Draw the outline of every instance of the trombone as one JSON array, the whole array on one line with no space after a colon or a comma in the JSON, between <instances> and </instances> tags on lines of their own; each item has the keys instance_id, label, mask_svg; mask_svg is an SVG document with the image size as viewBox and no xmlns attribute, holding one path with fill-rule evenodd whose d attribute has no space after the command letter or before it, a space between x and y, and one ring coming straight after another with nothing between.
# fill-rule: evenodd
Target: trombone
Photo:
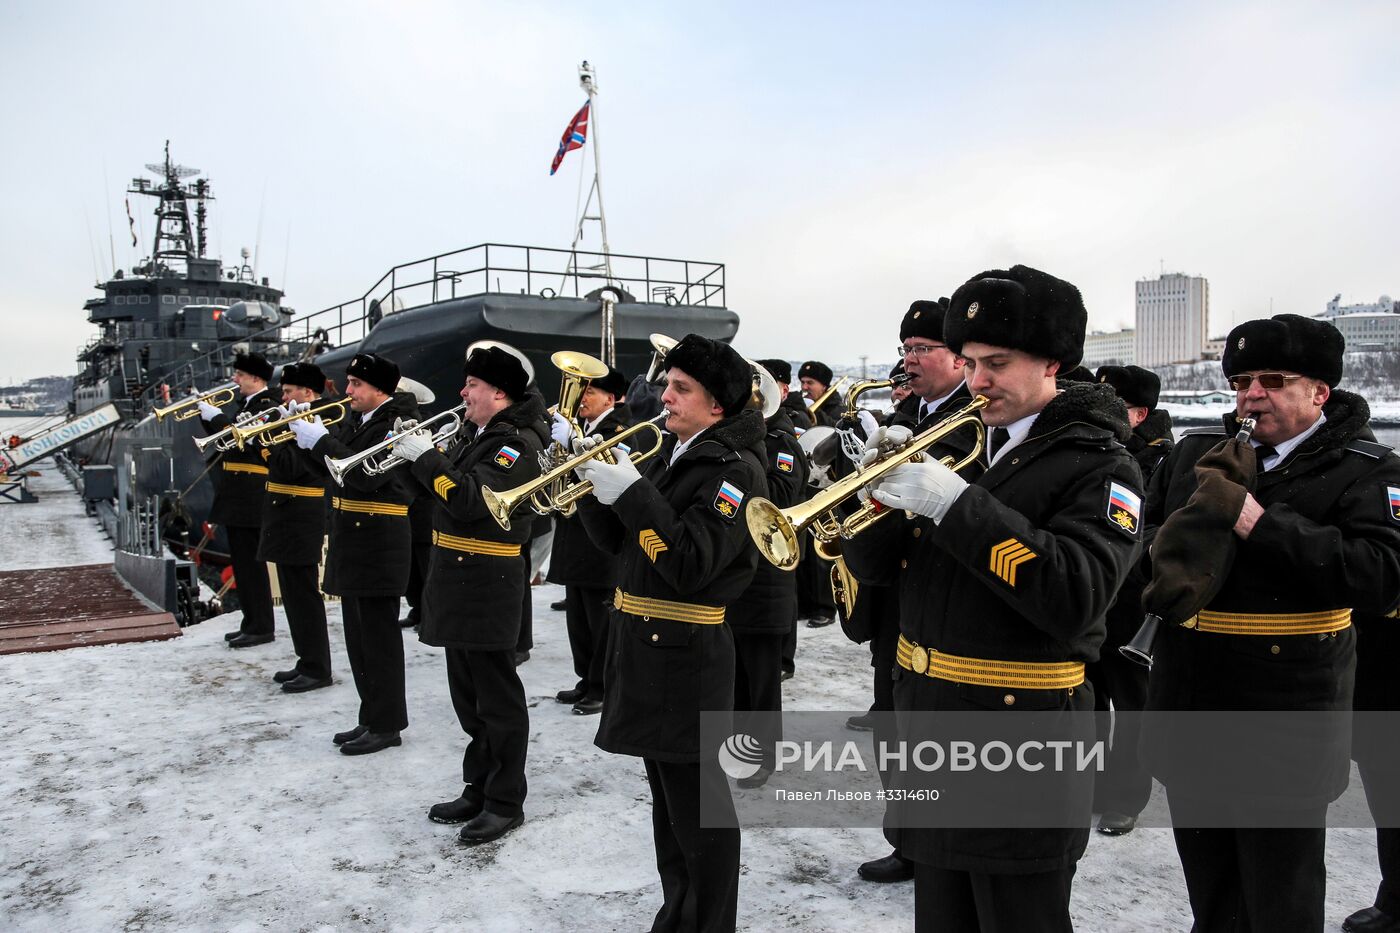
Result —
<instances>
[{"instance_id":1,"label":"trombone","mask_svg":"<svg viewBox=\"0 0 1400 933\"><path fill-rule=\"evenodd\" d=\"M443 446L462 428L462 418L466 405L462 404L425 420L417 421L399 419L396 423L393 431L382 441L364 450L343 458L325 457L325 464L331 477L343 487L346 473L356 468L363 469L368 475L378 475L393 469L407 461L392 454L392 447L400 435L412 432L431 431L434 446Z\"/></svg>"},{"instance_id":2,"label":"trombone","mask_svg":"<svg viewBox=\"0 0 1400 933\"><path fill-rule=\"evenodd\" d=\"M194 394L168 406L154 409L153 414L158 422L172 415L176 421L184 421L199 416L197 405L202 401L221 408L235 402L238 392L238 384L230 381L198 394Z\"/></svg>"},{"instance_id":3,"label":"trombone","mask_svg":"<svg viewBox=\"0 0 1400 933\"><path fill-rule=\"evenodd\" d=\"M607 439L602 446L589 449L567 458L533 480L508 490L498 491L482 486L481 493L486 508L502 529L510 530L510 514L526 502L531 502L538 512L542 506L548 505L547 511L563 511L571 509L584 496L592 491L592 484L585 480L570 483L567 479L569 472L591 459L599 458L609 463L615 462L611 448L648 429L655 433L655 441L649 449L629 451L628 455L633 464L638 464L659 452L663 439L663 432L659 424L669 417L669 412L663 411L653 419L641 422Z\"/></svg>"},{"instance_id":4,"label":"trombone","mask_svg":"<svg viewBox=\"0 0 1400 933\"><path fill-rule=\"evenodd\" d=\"M230 446L236 446L241 450L247 441L257 437L264 446L271 446L283 443L295 437L294 432L288 427L293 421L306 420L336 408L337 414L322 419L322 423L326 425L334 424L344 419L347 407L345 401L333 401L325 404L278 419L245 426L236 425L231 428ZM267 436L272 431L279 432Z\"/></svg>"},{"instance_id":5,"label":"trombone","mask_svg":"<svg viewBox=\"0 0 1400 933\"><path fill-rule=\"evenodd\" d=\"M955 462L951 456L942 461L957 472L978 459L985 444L985 428L978 413L989 401L978 394L969 404L913 438L903 447L840 479L805 502L783 509L760 497L751 500L746 513L747 526L752 539L765 559L782 570L794 570L799 560L799 533L808 529L815 538L814 550L820 556L832 561L839 553L838 539L853 538L891 511L872 498L843 521L836 509L899 464L921 461L925 451L959 429L970 427L976 432L976 442L971 452Z\"/></svg>"},{"instance_id":6,"label":"trombone","mask_svg":"<svg viewBox=\"0 0 1400 933\"><path fill-rule=\"evenodd\" d=\"M846 384L851 381L848 377L842 376L834 381L821 396L811 402L808 406L808 413L814 420L817 413L829 400L832 396L837 394L843 390Z\"/></svg>"},{"instance_id":7,"label":"trombone","mask_svg":"<svg viewBox=\"0 0 1400 933\"><path fill-rule=\"evenodd\" d=\"M269 409L259 412L245 412L238 415L234 424L208 436L191 438L201 453L205 453L211 444L216 451L227 451L237 446L233 438L233 432L238 428L245 428L255 424L264 422L276 414L276 409Z\"/></svg>"}]
</instances>

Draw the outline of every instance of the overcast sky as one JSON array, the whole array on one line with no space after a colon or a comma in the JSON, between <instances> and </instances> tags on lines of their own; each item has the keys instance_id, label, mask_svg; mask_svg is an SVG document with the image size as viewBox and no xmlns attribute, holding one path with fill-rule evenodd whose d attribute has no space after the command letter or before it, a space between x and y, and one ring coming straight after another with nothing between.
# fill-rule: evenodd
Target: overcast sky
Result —
<instances>
[{"instance_id":1,"label":"overcast sky","mask_svg":"<svg viewBox=\"0 0 1400 933\"><path fill-rule=\"evenodd\" d=\"M614 250L727 263L728 305L742 316L737 346L750 357L892 360L900 315L912 299L945 296L977 271L1026 262L1080 285L1096 329L1132 323L1134 282L1166 268L1209 278L1213 334L1272 310L1315 313L1338 291L1349 302L1400 294L1400 55L1400 3L980 4L729 4L240 2L236 4L0 2L0 113L5 131L0 153L0 383L74 371L74 351L95 332L81 309L96 276L133 263L121 192L170 138L175 160L202 169L214 186L210 245L229 264L246 245L300 313L359 297L390 265L487 241L568 247L575 213L579 152L551 179L547 168L565 124L584 99L575 70L583 58L596 65L610 240Z\"/></svg>"}]
</instances>

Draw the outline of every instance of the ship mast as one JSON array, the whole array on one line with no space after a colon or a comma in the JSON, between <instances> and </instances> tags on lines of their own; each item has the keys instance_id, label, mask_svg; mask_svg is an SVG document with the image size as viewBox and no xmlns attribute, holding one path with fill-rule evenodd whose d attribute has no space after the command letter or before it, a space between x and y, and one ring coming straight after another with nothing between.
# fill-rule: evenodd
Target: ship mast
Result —
<instances>
[{"instance_id":1,"label":"ship mast","mask_svg":"<svg viewBox=\"0 0 1400 933\"><path fill-rule=\"evenodd\" d=\"M591 271L602 272L608 285L612 285L612 271L601 180L601 158L596 75L592 66L585 59L579 67L579 83L587 94L589 106L589 134L592 140L594 172L589 193L576 221L574 237L571 246L573 273L578 274L576 249L583 238L585 221L596 221L599 225L602 242L602 263L587 267ZM603 361L615 366L614 299L605 296L602 300L602 313L601 354ZM592 216L588 212L596 194L598 212Z\"/></svg>"},{"instance_id":2,"label":"ship mast","mask_svg":"<svg viewBox=\"0 0 1400 933\"><path fill-rule=\"evenodd\" d=\"M200 174L198 169L172 163L167 139L164 163L146 163L147 170L163 179L162 185L154 186L145 178L133 179L128 192L159 198L155 212L157 219L150 261L151 274L158 274L166 267L162 260L173 260L187 264L192 259L204 256L206 244L206 201L214 199L207 181L201 178L187 189L181 180ZM191 198L196 201L197 225L192 229L188 202Z\"/></svg>"}]
</instances>

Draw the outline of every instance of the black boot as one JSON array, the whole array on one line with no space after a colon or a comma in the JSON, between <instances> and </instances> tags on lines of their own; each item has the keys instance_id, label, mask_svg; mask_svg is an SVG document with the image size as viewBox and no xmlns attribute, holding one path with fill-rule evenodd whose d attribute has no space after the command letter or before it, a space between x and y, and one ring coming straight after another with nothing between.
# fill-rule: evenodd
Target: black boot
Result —
<instances>
[{"instance_id":1,"label":"black boot","mask_svg":"<svg viewBox=\"0 0 1400 933\"><path fill-rule=\"evenodd\" d=\"M467 822L482 812L483 801L469 798L464 791L463 795L453 800L435 804L428 810L428 818L433 822L445 824L455 824Z\"/></svg>"},{"instance_id":2,"label":"black boot","mask_svg":"<svg viewBox=\"0 0 1400 933\"><path fill-rule=\"evenodd\" d=\"M913 863L905 859L896 851L885 857L869 861L860 865L857 873L863 880L880 883L891 883L912 880L914 874Z\"/></svg>"},{"instance_id":3,"label":"black boot","mask_svg":"<svg viewBox=\"0 0 1400 933\"><path fill-rule=\"evenodd\" d=\"M374 753L392 747L398 746L402 744L400 733L396 731L381 733L367 731L358 737L347 742L340 746L341 753L347 755L361 755Z\"/></svg>"},{"instance_id":4,"label":"black boot","mask_svg":"<svg viewBox=\"0 0 1400 933\"><path fill-rule=\"evenodd\" d=\"M523 814L513 817L504 816L483 810L463 827L459 835L459 842L473 845L494 841L523 823Z\"/></svg>"}]
</instances>

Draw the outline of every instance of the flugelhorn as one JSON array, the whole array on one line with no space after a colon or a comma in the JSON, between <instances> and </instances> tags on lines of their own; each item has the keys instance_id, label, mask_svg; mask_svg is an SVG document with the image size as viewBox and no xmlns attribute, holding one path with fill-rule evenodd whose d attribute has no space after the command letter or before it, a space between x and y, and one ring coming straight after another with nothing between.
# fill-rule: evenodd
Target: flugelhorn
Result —
<instances>
[{"instance_id":1,"label":"flugelhorn","mask_svg":"<svg viewBox=\"0 0 1400 933\"><path fill-rule=\"evenodd\" d=\"M221 408L230 404L238 397L238 383L230 381L200 393L191 395L166 407L154 409L153 413L158 422L172 415L176 421L184 421L199 416L198 403L202 401Z\"/></svg>"},{"instance_id":2,"label":"flugelhorn","mask_svg":"<svg viewBox=\"0 0 1400 933\"><path fill-rule=\"evenodd\" d=\"M263 422L276 415L276 409L268 409L260 412L249 412L241 413L236 419L234 424L208 436L191 438L198 449L202 454L212 445L215 450L222 451L233 449L236 445L232 435L235 429L249 426L256 423Z\"/></svg>"},{"instance_id":3,"label":"flugelhorn","mask_svg":"<svg viewBox=\"0 0 1400 933\"><path fill-rule=\"evenodd\" d=\"M529 482L508 490L498 491L483 486L481 490L482 499L489 513L503 529L510 530L510 515L523 504L530 501L538 507L547 503L550 511L562 511L576 504L578 500L592 491L592 484L583 480L568 481L568 474L576 468L591 459L599 458L613 463L611 448L645 430L655 432L655 442L647 450L634 450L627 453L633 464L637 464L656 454L662 446L663 432L659 426L670 414L664 410L653 419L641 422L605 440L602 445L575 454Z\"/></svg>"},{"instance_id":4,"label":"flugelhorn","mask_svg":"<svg viewBox=\"0 0 1400 933\"><path fill-rule=\"evenodd\" d=\"M462 428L462 418L466 405L462 404L423 421L401 420L396 422L394 430L382 441L364 450L343 458L336 459L326 455L325 462L328 471L337 484L344 485L345 474L358 467L371 475L381 474L397 467L407 461L392 454L392 447L404 434L425 431L431 431L434 446L443 446Z\"/></svg>"},{"instance_id":5,"label":"flugelhorn","mask_svg":"<svg viewBox=\"0 0 1400 933\"><path fill-rule=\"evenodd\" d=\"M913 438L904 446L836 481L805 502L782 509L760 496L751 500L746 513L748 530L760 552L769 562L783 570L794 570L799 560L799 534L808 529L816 539L817 552L833 560L835 551L831 545L839 538L852 538L891 512L872 498L843 521L836 509L898 465L921 460L925 451L958 430L969 427L975 431L976 441L971 451L958 461L948 456L943 462L955 471L961 470L978 459L985 444L985 428L978 413L989 401L979 394L964 407Z\"/></svg>"},{"instance_id":6,"label":"flugelhorn","mask_svg":"<svg viewBox=\"0 0 1400 933\"><path fill-rule=\"evenodd\" d=\"M260 442L265 446L273 446L292 439L296 436L289 426L297 420L308 420L336 409L336 415L322 418L322 424L327 425L334 424L344 419L347 406L346 401L332 401L316 407L307 409L277 420L244 426L235 426L230 429L232 443L242 450L247 441L261 435Z\"/></svg>"}]
</instances>

